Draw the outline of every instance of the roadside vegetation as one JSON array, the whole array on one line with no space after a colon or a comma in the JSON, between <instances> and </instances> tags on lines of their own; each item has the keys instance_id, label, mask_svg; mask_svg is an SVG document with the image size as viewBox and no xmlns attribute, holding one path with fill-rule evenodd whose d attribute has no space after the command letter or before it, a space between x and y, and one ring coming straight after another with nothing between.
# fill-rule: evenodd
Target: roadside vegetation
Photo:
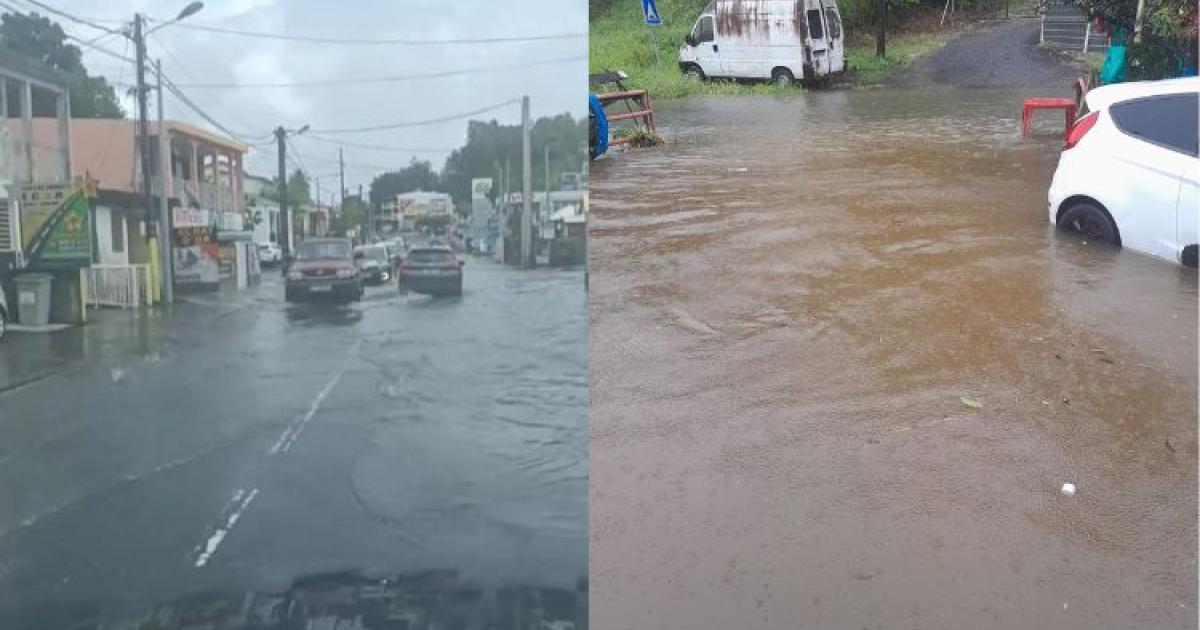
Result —
<instances>
[{"instance_id":1,"label":"roadside vegetation","mask_svg":"<svg viewBox=\"0 0 1200 630\"><path fill-rule=\"evenodd\" d=\"M754 94L785 94L795 89L764 83L740 83L729 81L695 82L678 70L678 48L709 0L658 0L657 5L665 23L655 31L660 65L656 66L651 35L643 20L639 2L627 0L591 0L589 63L591 73L621 70L629 74L628 87L648 89L654 98L675 98L698 95ZM846 78L850 83L869 84L877 82L889 73L902 69L921 57L935 51L974 14L960 11L941 26L938 19L945 0L889 0L889 28L886 59L875 57L872 0L842 0L839 5L847 31L846 56L849 71ZM956 0L958 7L967 6L971 0ZM976 0L985 2L995 6L995 0Z\"/></svg>"}]
</instances>

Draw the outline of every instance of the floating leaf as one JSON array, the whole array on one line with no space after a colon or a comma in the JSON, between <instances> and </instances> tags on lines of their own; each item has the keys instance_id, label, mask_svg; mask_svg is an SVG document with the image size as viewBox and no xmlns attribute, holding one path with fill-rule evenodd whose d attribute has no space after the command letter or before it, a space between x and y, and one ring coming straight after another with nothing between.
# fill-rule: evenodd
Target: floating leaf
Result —
<instances>
[{"instance_id":1,"label":"floating leaf","mask_svg":"<svg viewBox=\"0 0 1200 630\"><path fill-rule=\"evenodd\" d=\"M960 397L960 400L964 406L972 409L979 410L983 408L983 404L977 400L969 397Z\"/></svg>"}]
</instances>

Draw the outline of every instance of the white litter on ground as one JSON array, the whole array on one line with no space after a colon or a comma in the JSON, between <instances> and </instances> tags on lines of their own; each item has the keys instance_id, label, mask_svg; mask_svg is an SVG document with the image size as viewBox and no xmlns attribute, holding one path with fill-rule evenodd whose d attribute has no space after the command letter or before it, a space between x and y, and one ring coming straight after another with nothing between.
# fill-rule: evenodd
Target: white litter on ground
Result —
<instances>
[{"instance_id":1,"label":"white litter on ground","mask_svg":"<svg viewBox=\"0 0 1200 630\"><path fill-rule=\"evenodd\" d=\"M1075 484L1069 483L1064 483L1061 489L1061 493L1065 496L1074 496L1076 493L1076 488Z\"/></svg>"}]
</instances>

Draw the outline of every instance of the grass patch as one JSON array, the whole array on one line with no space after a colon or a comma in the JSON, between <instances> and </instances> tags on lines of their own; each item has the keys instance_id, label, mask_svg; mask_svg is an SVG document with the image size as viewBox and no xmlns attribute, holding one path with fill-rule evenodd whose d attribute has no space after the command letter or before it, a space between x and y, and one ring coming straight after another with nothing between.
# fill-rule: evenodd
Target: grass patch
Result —
<instances>
[{"instance_id":1,"label":"grass patch","mask_svg":"<svg viewBox=\"0 0 1200 630\"><path fill-rule=\"evenodd\" d=\"M594 73L609 70L624 70L629 76L627 87L647 89L653 98L676 98L697 95L760 94L786 94L793 89L769 84L743 84L730 81L695 82L682 74L678 67L678 49L708 0L658 0L656 4L665 24L656 28L657 47L661 66L657 66L649 28L645 25L639 2L620 2L592 17L589 28L589 69Z\"/></svg>"},{"instance_id":2,"label":"grass patch","mask_svg":"<svg viewBox=\"0 0 1200 630\"><path fill-rule=\"evenodd\" d=\"M778 86L768 83L741 83L730 81L695 82L681 73L678 67L678 48L709 0L657 0L657 5L665 25L656 28L657 48L661 66L656 66L651 36L637 2L592 2L603 7L592 11L589 29L589 72L624 70L629 76L626 87L647 89L653 98L675 98L706 95L782 94L794 93L795 88ZM940 48L956 29L950 28L931 31L931 26L922 23L914 32L889 32L888 57L881 60L874 56L873 27L862 22L860 3L844 1L840 3L849 36L846 46L847 67L853 71L848 77L850 83L875 84L888 74L911 65L915 60ZM909 18L937 14L926 11L914 16L900 16L893 28Z\"/></svg>"},{"instance_id":3,"label":"grass patch","mask_svg":"<svg viewBox=\"0 0 1200 630\"><path fill-rule=\"evenodd\" d=\"M664 140L661 135L641 125L626 127L617 130L612 134L614 138L627 138L630 146L637 148L645 148L657 146L664 144Z\"/></svg>"},{"instance_id":4,"label":"grass patch","mask_svg":"<svg viewBox=\"0 0 1200 630\"><path fill-rule=\"evenodd\" d=\"M875 43L873 38L856 38L847 45L846 56L847 67L851 70L853 82L860 84L870 84L877 83L891 72L905 68L921 57L931 54L941 48L949 38L950 32L944 31L935 33L895 35L889 37L887 43L887 56L881 59L875 55Z\"/></svg>"}]
</instances>

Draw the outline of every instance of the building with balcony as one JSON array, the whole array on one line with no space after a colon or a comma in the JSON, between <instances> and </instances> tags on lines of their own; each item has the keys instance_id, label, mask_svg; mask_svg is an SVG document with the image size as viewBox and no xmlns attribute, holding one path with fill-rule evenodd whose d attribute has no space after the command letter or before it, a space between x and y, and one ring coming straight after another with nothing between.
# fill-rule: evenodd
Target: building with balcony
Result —
<instances>
[{"instance_id":1,"label":"building with balcony","mask_svg":"<svg viewBox=\"0 0 1200 630\"><path fill-rule=\"evenodd\" d=\"M246 204L242 163L247 147L239 142L178 121L164 121L162 129L169 151L169 169L163 174L159 154L159 124L149 124L150 142L151 188L154 206L146 210L136 121L124 119L75 119L69 121L71 175L92 180L97 190L94 213L96 239L95 262L101 265L126 266L154 265L148 240L160 215L158 200L164 191L172 213L190 209L202 212L188 216L204 216L210 224L207 229L213 243L203 249L203 254L220 273L218 278L232 277L235 271L228 262L235 259L233 243L252 240L244 219ZM34 138L38 143L54 131L51 121L34 120ZM207 276L207 286L214 287L216 280Z\"/></svg>"}]
</instances>

